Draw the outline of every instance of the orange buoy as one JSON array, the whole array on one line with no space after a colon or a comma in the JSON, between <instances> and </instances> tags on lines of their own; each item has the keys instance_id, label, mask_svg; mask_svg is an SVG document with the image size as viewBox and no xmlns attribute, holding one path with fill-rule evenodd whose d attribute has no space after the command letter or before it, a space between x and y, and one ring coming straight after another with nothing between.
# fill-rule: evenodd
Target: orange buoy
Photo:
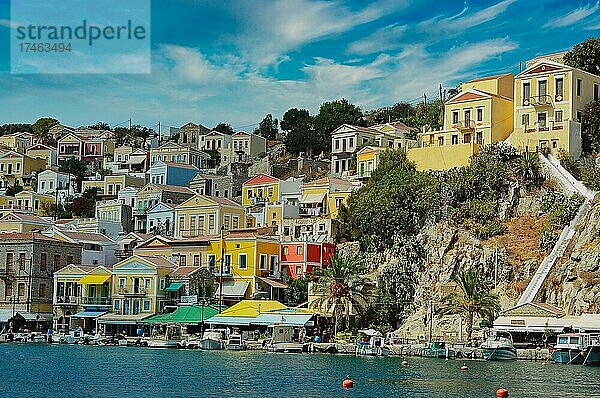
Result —
<instances>
[{"instance_id":1,"label":"orange buoy","mask_svg":"<svg viewBox=\"0 0 600 398\"><path fill-rule=\"evenodd\" d=\"M352 388L353 388L353 384L354 384L352 380L350 379L345 379L342 383L342 387L347 389Z\"/></svg>"},{"instance_id":2,"label":"orange buoy","mask_svg":"<svg viewBox=\"0 0 600 398\"><path fill-rule=\"evenodd\" d=\"M403 365L401 366L408 366L408 362L405 360L403 360L401 364Z\"/></svg>"},{"instance_id":3,"label":"orange buoy","mask_svg":"<svg viewBox=\"0 0 600 398\"><path fill-rule=\"evenodd\" d=\"M466 364L462 364L464 365L460 368L462 372L463 371L467 371L468 370L468 366L467 368Z\"/></svg>"},{"instance_id":4,"label":"orange buoy","mask_svg":"<svg viewBox=\"0 0 600 398\"><path fill-rule=\"evenodd\" d=\"M505 388L501 388L496 391L496 397L499 398L505 398L509 397L509 393L508 390L504 389Z\"/></svg>"}]
</instances>

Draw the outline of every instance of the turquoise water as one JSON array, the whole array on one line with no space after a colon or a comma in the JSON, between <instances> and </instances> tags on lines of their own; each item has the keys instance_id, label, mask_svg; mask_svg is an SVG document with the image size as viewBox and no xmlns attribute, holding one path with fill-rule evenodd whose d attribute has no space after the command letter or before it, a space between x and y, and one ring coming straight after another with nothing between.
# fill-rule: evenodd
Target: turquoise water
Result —
<instances>
[{"instance_id":1,"label":"turquoise water","mask_svg":"<svg viewBox=\"0 0 600 398\"><path fill-rule=\"evenodd\" d=\"M318 354L277 354L251 351L241 352L223 352L192 350L154 350L145 348L18 344L2 344L0 348L0 396L23 397L148 397L308 397L457 397L464 398L495 397L495 391L501 387L507 388L513 397L600 397L600 368L552 365L520 361L508 363L467 361L468 372L459 371L463 362L432 359L408 358L409 367L401 367L401 358L373 358ZM342 381L348 374L355 382L355 388L347 391L341 388Z\"/></svg>"}]
</instances>

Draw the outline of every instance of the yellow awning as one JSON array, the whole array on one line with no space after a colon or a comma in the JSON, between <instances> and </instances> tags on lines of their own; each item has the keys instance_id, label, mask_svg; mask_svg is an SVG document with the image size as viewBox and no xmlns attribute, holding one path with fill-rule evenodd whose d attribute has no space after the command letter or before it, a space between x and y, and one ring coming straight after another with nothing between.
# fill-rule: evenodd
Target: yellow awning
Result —
<instances>
[{"instance_id":1,"label":"yellow awning","mask_svg":"<svg viewBox=\"0 0 600 398\"><path fill-rule=\"evenodd\" d=\"M92 274L90 275L86 275L79 280L78 283L81 284L102 284L111 278L111 275L106 275Z\"/></svg>"}]
</instances>

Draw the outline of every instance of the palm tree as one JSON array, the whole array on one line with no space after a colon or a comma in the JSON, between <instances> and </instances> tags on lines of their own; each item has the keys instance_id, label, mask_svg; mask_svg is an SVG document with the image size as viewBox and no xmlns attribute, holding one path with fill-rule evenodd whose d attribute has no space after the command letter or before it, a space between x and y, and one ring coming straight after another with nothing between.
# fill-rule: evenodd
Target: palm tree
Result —
<instances>
[{"instance_id":1,"label":"palm tree","mask_svg":"<svg viewBox=\"0 0 600 398\"><path fill-rule=\"evenodd\" d=\"M469 344L472 336L474 315L481 317L494 316L500 309L497 295L490 292L487 282L479 272L474 270L463 270L452 278L458 285L460 291L452 293L442 299L446 307L442 309L441 314L444 315L457 314L464 315L467 337Z\"/></svg>"},{"instance_id":2,"label":"palm tree","mask_svg":"<svg viewBox=\"0 0 600 398\"><path fill-rule=\"evenodd\" d=\"M367 305L366 300L362 292L365 284L363 268L357 259L353 257L336 254L331 258L327 268L323 270L321 275L313 288L313 293L317 298L311 305L312 308L319 309L327 313L333 313L335 321L335 334L344 324L348 327L351 308L360 314Z\"/></svg>"},{"instance_id":3,"label":"palm tree","mask_svg":"<svg viewBox=\"0 0 600 398\"><path fill-rule=\"evenodd\" d=\"M526 181L530 181L535 184L539 183L541 176L541 166L539 158L536 153L525 152L522 156L517 159L515 164L516 168L516 171L519 175L522 178Z\"/></svg>"}]
</instances>

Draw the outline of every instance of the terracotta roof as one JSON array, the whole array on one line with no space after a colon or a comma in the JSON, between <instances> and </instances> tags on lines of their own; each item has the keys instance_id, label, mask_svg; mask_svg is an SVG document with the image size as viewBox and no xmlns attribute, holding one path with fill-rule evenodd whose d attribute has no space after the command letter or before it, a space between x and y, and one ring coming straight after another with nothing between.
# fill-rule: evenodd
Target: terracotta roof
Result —
<instances>
[{"instance_id":1,"label":"terracotta roof","mask_svg":"<svg viewBox=\"0 0 600 398\"><path fill-rule=\"evenodd\" d=\"M169 273L169 275L174 276L187 276L199 270L200 269L199 267L191 266L182 266L175 269Z\"/></svg>"},{"instance_id":2,"label":"terracotta roof","mask_svg":"<svg viewBox=\"0 0 600 398\"><path fill-rule=\"evenodd\" d=\"M35 215L22 213L16 213L12 212L4 215L0 220L3 220L9 216L13 216L21 220L22 221L26 221L38 223L42 223L48 225L51 223L42 218Z\"/></svg>"},{"instance_id":3,"label":"terracotta roof","mask_svg":"<svg viewBox=\"0 0 600 398\"><path fill-rule=\"evenodd\" d=\"M46 241L59 242L58 240L44 235L38 232L27 232L25 233L0 233L0 240L41 240Z\"/></svg>"},{"instance_id":4,"label":"terracotta roof","mask_svg":"<svg viewBox=\"0 0 600 398\"><path fill-rule=\"evenodd\" d=\"M327 185L331 183L338 183L349 186L352 186L352 183L346 180L338 178L332 177L324 177L319 179L307 182L303 184L303 187L313 187L318 186Z\"/></svg>"},{"instance_id":5,"label":"terracotta roof","mask_svg":"<svg viewBox=\"0 0 600 398\"><path fill-rule=\"evenodd\" d=\"M110 243L114 243L114 241L103 234L87 232L82 232L65 230L61 230L60 233L66 236L71 239L75 240L84 241L101 242Z\"/></svg>"},{"instance_id":6,"label":"terracotta roof","mask_svg":"<svg viewBox=\"0 0 600 398\"><path fill-rule=\"evenodd\" d=\"M166 259L162 257L150 256L138 256L145 260L150 262L156 266L158 267L162 267L173 268L177 265L173 263Z\"/></svg>"},{"instance_id":7,"label":"terracotta roof","mask_svg":"<svg viewBox=\"0 0 600 398\"><path fill-rule=\"evenodd\" d=\"M265 174L258 174L245 182L244 185L259 185L278 182L280 181L279 179Z\"/></svg>"},{"instance_id":8,"label":"terracotta roof","mask_svg":"<svg viewBox=\"0 0 600 398\"><path fill-rule=\"evenodd\" d=\"M242 207L239 204L229 199L221 197L212 196L208 196L209 199L214 201L218 203L219 204L224 205L238 207Z\"/></svg>"},{"instance_id":9,"label":"terracotta roof","mask_svg":"<svg viewBox=\"0 0 600 398\"><path fill-rule=\"evenodd\" d=\"M162 190L180 193L187 193L193 195L196 193L187 187L168 185L164 185L152 183L151 183L147 185L152 185Z\"/></svg>"},{"instance_id":10,"label":"terracotta roof","mask_svg":"<svg viewBox=\"0 0 600 398\"><path fill-rule=\"evenodd\" d=\"M193 243L204 243L208 242L213 239L220 238L220 235L201 235L201 236L185 238L181 238L169 240L167 242L174 246L178 246L176 245L182 246Z\"/></svg>"}]
</instances>

